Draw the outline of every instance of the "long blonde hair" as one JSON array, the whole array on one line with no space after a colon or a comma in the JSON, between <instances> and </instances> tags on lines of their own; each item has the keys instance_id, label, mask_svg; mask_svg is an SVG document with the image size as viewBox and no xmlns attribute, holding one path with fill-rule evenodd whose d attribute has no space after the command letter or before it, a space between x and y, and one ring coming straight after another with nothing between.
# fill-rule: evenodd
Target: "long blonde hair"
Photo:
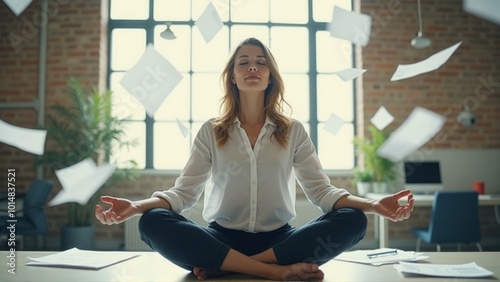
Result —
<instances>
[{"instance_id":1,"label":"long blonde hair","mask_svg":"<svg viewBox=\"0 0 500 282\"><path fill-rule=\"evenodd\" d=\"M240 43L228 61L221 75L221 79L225 94L221 102L221 116L216 119L214 123L214 129L217 141L219 147L223 146L229 139L229 131L235 119L238 115L240 111L240 105L239 90L236 85L232 83L231 78L234 71L236 56L241 47L245 45L251 45L259 47L262 49L270 71L270 83L265 92L265 99L264 110L267 116L276 124L276 128L271 137L275 139L285 149L288 145L287 135L291 122L290 118L283 114L283 109L284 105L290 106L284 99L284 85L283 80L279 72L277 64L271 52L262 42L255 38L248 38Z\"/></svg>"}]
</instances>

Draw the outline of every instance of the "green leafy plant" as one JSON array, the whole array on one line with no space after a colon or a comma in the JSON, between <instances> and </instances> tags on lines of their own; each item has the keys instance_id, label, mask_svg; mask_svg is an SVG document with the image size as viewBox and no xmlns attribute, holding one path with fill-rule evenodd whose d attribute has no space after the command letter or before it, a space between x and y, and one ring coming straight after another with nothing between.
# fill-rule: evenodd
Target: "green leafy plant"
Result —
<instances>
[{"instance_id":1,"label":"green leafy plant","mask_svg":"<svg viewBox=\"0 0 500 282\"><path fill-rule=\"evenodd\" d=\"M386 141L390 134L383 132L372 125L368 128L369 134L366 138L360 138L359 136L355 136L353 140L357 154L363 157L366 170L372 173L374 183L375 182L381 182L394 180L396 175L394 169L395 163L385 158L378 155L377 151L382 144Z\"/></svg>"},{"instance_id":2,"label":"green leafy plant","mask_svg":"<svg viewBox=\"0 0 500 282\"><path fill-rule=\"evenodd\" d=\"M363 170L359 168L356 168L354 171L354 175L353 180L355 183L358 182L372 182L374 179L373 172L367 170Z\"/></svg>"},{"instance_id":3,"label":"green leafy plant","mask_svg":"<svg viewBox=\"0 0 500 282\"><path fill-rule=\"evenodd\" d=\"M91 157L98 165L104 163L112 163L116 166L116 170L103 186L91 197L87 204L83 205L76 203L67 203L68 226L87 226L92 224L94 209L104 188L109 187L119 182L135 180L138 175L137 164L134 160L120 161L119 166L113 158L113 148L118 148L135 146L136 142L127 140L123 124L125 120L117 118L112 115L112 93L109 89L101 93L95 88L91 91L87 92L79 81L72 77L69 84L69 105L56 105L52 107L47 119L46 127L48 138L54 142L53 150L48 150L36 160L36 165L50 165L53 170L57 170L71 166Z\"/></svg>"}]
</instances>

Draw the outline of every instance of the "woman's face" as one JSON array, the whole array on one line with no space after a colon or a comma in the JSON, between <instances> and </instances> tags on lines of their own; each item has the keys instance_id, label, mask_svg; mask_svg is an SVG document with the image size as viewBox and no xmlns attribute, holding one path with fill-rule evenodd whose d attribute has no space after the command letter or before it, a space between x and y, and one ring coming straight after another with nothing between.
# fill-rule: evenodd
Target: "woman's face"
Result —
<instances>
[{"instance_id":1,"label":"woman's face","mask_svg":"<svg viewBox=\"0 0 500 282\"><path fill-rule=\"evenodd\" d=\"M236 55L233 75L231 81L236 84L240 92L263 92L268 86L270 82L270 72L264 52L260 47L252 45L244 45L239 50Z\"/></svg>"}]
</instances>

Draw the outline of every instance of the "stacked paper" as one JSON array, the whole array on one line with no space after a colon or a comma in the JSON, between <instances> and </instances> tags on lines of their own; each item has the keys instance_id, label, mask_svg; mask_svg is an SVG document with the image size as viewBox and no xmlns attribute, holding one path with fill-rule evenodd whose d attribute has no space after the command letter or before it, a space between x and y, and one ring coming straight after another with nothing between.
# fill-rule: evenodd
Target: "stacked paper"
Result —
<instances>
[{"instance_id":1,"label":"stacked paper","mask_svg":"<svg viewBox=\"0 0 500 282\"><path fill-rule=\"evenodd\" d=\"M369 264L374 266L378 266L386 264L391 264L398 263L401 261L415 261L422 260L428 258L428 256L424 256L423 253L419 253L412 251L406 251L398 249L380 248L381 249L367 250L360 250L345 252L341 254L334 259L338 260L359 263L365 264ZM375 255L377 254L383 254L381 255Z\"/></svg>"},{"instance_id":2,"label":"stacked paper","mask_svg":"<svg viewBox=\"0 0 500 282\"><path fill-rule=\"evenodd\" d=\"M465 264L454 265L450 264L429 264L415 263L401 262L394 267L399 270L403 274L414 274L427 276L444 277L466 277L470 278L475 277L486 277L493 276L494 273L484 268L479 266L474 262L469 263Z\"/></svg>"}]
</instances>

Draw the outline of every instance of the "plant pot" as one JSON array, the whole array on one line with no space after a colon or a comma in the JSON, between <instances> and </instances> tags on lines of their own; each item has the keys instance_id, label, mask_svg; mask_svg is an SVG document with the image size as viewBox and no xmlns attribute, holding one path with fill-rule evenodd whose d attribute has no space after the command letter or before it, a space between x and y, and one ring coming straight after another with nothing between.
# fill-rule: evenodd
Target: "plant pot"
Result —
<instances>
[{"instance_id":1,"label":"plant pot","mask_svg":"<svg viewBox=\"0 0 500 282\"><path fill-rule=\"evenodd\" d=\"M95 225L83 226L73 226L63 225L61 228L61 249L64 250L70 249L75 247L82 250L94 250L95 232Z\"/></svg>"},{"instance_id":2,"label":"plant pot","mask_svg":"<svg viewBox=\"0 0 500 282\"><path fill-rule=\"evenodd\" d=\"M372 186L371 182L356 182L357 192L359 196L363 196L370 192L371 192Z\"/></svg>"},{"instance_id":3,"label":"plant pot","mask_svg":"<svg viewBox=\"0 0 500 282\"><path fill-rule=\"evenodd\" d=\"M387 182L373 182L372 185L373 185L373 189L374 193L377 193L384 194L388 192L388 187Z\"/></svg>"}]
</instances>

